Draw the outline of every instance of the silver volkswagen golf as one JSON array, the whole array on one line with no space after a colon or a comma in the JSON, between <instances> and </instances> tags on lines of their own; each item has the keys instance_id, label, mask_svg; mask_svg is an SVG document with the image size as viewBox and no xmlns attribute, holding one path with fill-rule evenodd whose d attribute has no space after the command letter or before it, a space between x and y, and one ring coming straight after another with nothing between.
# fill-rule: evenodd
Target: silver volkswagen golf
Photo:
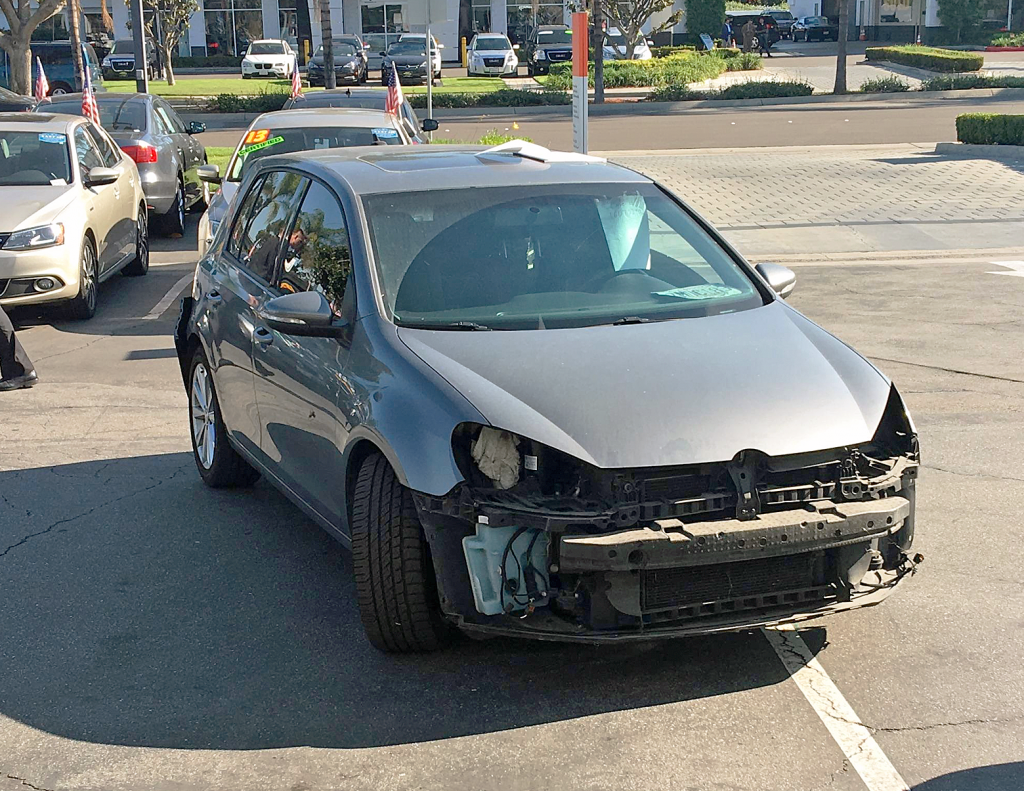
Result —
<instances>
[{"instance_id":1,"label":"silver volkswagen golf","mask_svg":"<svg viewBox=\"0 0 1024 791\"><path fill-rule=\"evenodd\" d=\"M753 268L689 207L647 177L597 158L554 152L518 140L492 149L457 147L346 149L266 157L253 164L186 297L174 338L189 399L191 433L198 473L212 487L250 485L262 475L352 550L360 614L371 643L384 651L431 651L458 631L549 640L615 641L718 632L801 621L881 602L922 560L912 553L918 449L916 430L895 386L873 365L784 302L796 279L788 269L765 264Z\"/></svg>"}]
</instances>

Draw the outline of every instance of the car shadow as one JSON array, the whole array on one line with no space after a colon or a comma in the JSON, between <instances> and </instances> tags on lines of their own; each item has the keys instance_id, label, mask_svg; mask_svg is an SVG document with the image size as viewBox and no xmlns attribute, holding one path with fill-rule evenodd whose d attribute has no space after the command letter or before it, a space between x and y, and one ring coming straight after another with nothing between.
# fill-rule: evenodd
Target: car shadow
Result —
<instances>
[{"instance_id":1,"label":"car shadow","mask_svg":"<svg viewBox=\"0 0 1024 791\"><path fill-rule=\"evenodd\" d=\"M304 745L339 748L395 745L501 731L605 713L725 695L781 683L789 676L759 632L605 647L462 638L438 654L401 656L378 653L365 640L356 604L350 555L264 481L244 491L209 490L202 485L189 452L0 472L0 633L0 713L35 728L76 740L117 745L206 749L258 749ZM825 643L824 628L802 632L815 654Z\"/></svg>"},{"instance_id":2,"label":"car shadow","mask_svg":"<svg viewBox=\"0 0 1024 791\"><path fill-rule=\"evenodd\" d=\"M912 791L1020 791L1024 786L1024 762L1009 763L981 766L945 774L914 786Z\"/></svg>"}]
</instances>

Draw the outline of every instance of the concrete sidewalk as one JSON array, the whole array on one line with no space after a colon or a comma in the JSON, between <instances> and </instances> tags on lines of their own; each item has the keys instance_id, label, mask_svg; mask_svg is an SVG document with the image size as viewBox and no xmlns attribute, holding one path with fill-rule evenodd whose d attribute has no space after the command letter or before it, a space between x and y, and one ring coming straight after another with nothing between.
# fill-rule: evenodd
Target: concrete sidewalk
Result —
<instances>
[{"instance_id":1,"label":"concrete sidewalk","mask_svg":"<svg viewBox=\"0 0 1024 791\"><path fill-rule=\"evenodd\" d=\"M698 209L746 255L757 258L769 255L807 256L823 251L831 253L880 253L906 251L1018 248L1024 245L1024 162L977 155L935 154L935 144L870 145L628 152L609 152L609 158L657 178Z\"/></svg>"}]
</instances>

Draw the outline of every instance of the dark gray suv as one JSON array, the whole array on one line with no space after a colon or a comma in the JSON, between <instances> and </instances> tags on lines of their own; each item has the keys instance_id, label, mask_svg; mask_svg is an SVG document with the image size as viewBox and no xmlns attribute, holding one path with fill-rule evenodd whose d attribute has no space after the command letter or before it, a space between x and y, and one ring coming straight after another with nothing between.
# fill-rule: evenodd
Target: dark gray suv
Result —
<instances>
[{"instance_id":1,"label":"dark gray suv","mask_svg":"<svg viewBox=\"0 0 1024 791\"><path fill-rule=\"evenodd\" d=\"M752 268L694 212L644 175L595 158L557 153L518 140L492 149L438 146L358 148L269 156L254 162L198 270L174 337L189 402L189 422L198 472L210 487L250 485L262 475L352 550L360 612L369 640L383 651L417 651L438 648L454 630L552 640L616 641L725 631L799 621L880 602L921 560L912 554L918 450L916 431L895 387L866 360L783 302L794 273L772 264Z\"/></svg>"}]
</instances>

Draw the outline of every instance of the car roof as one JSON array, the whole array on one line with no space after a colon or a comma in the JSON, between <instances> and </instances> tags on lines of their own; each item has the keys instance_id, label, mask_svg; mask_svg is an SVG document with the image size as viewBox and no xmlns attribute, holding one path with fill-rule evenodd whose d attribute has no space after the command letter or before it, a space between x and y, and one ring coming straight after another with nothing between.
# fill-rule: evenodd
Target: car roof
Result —
<instances>
[{"instance_id":1,"label":"car roof","mask_svg":"<svg viewBox=\"0 0 1024 791\"><path fill-rule=\"evenodd\" d=\"M311 127L329 127L343 125L350 127L365 128L392 126L395 122L394 117L381 111L364 108L347 108L313 107L284 110L262 114L253 121L249 128L258 128L265 125L275 129L281 129Z\"/></svg>"},{"instance_id":2,"label":"car roof","mask_svg":"<svg viewBox=\"0 0 1024 791\"><path fill-rule=\"evenodd\" d=\"M505 148L458 145L352 147L281 154L260 160L263 167L293 164L343 181L357 195L398 192L576 183L652 183L648 177L626 168L597 158L586 158L582 161L558 161L567 155L549 152L557 161L541 162L516 155L506 144ZM542 152L547 150L530 144L522 144Z\"/></svg>"},{"instance_id":3,"label":"car roof","mask_svg":"<svg viewBox=\"0 0 1024 791\"><path fill-rule=\"evenodd\" d=\"M313 92L297 97L293 102L291 109L322 107L327 107L329 102L350 100L355 101L362 99L372 99L381 103L382 110L387 99L387 89L381 88L364 88L353 90L339 88ZM354 105L351 109L360 109ZM337 109L347 109L343 107Z\"/></svg>"},{"instance_id":4,"label":"car roof","mask_svg":"<svg viewBox=\"0 0 1024 791\"><path fill-rule=\"evenodd\" d=\"M95 94L95 98L98 104L115 103L124 103L135 100L142 102L152 101L155 97L149 94L129 93L103 92ZM81 102L82 97L82 93L68 93L54 96L50 96L40 102L39 107L44 107L50 103Z\"/></svg>"},{"instance_id":5,"label":"car roof","mask_svg":"<svg viewBox=\"0 0 1024 791\"><path fill-rule=\"evenodd\" d=\"M79 116L50 113L42 113L9 112L0 114L0 129L11 131L17 130L21 131L31 125L31 130L41 132L65 132L72 126L83 119Z\"/></svg>"},{"instance_id":6,"label":"car roof","mask_svg":"<svg viewBox=\"0 0 1024 791\"><path fill-rule=\"evenodd\" d=\"M282 44L287 43L283 40L279 39L260 39L250 42L250 44L267 43L271 43Z\"/></svg>"},{"instance_id":7,"label":"car roof","mask_svg":"<svg viewBox=\"0 0 1024 791\"><path fill-rule=\"evenodd\" d=\"M569 29L569 25L542 25L538 26L537 31L545 31L562 30Z\"/></svg>"}]
</instances>

